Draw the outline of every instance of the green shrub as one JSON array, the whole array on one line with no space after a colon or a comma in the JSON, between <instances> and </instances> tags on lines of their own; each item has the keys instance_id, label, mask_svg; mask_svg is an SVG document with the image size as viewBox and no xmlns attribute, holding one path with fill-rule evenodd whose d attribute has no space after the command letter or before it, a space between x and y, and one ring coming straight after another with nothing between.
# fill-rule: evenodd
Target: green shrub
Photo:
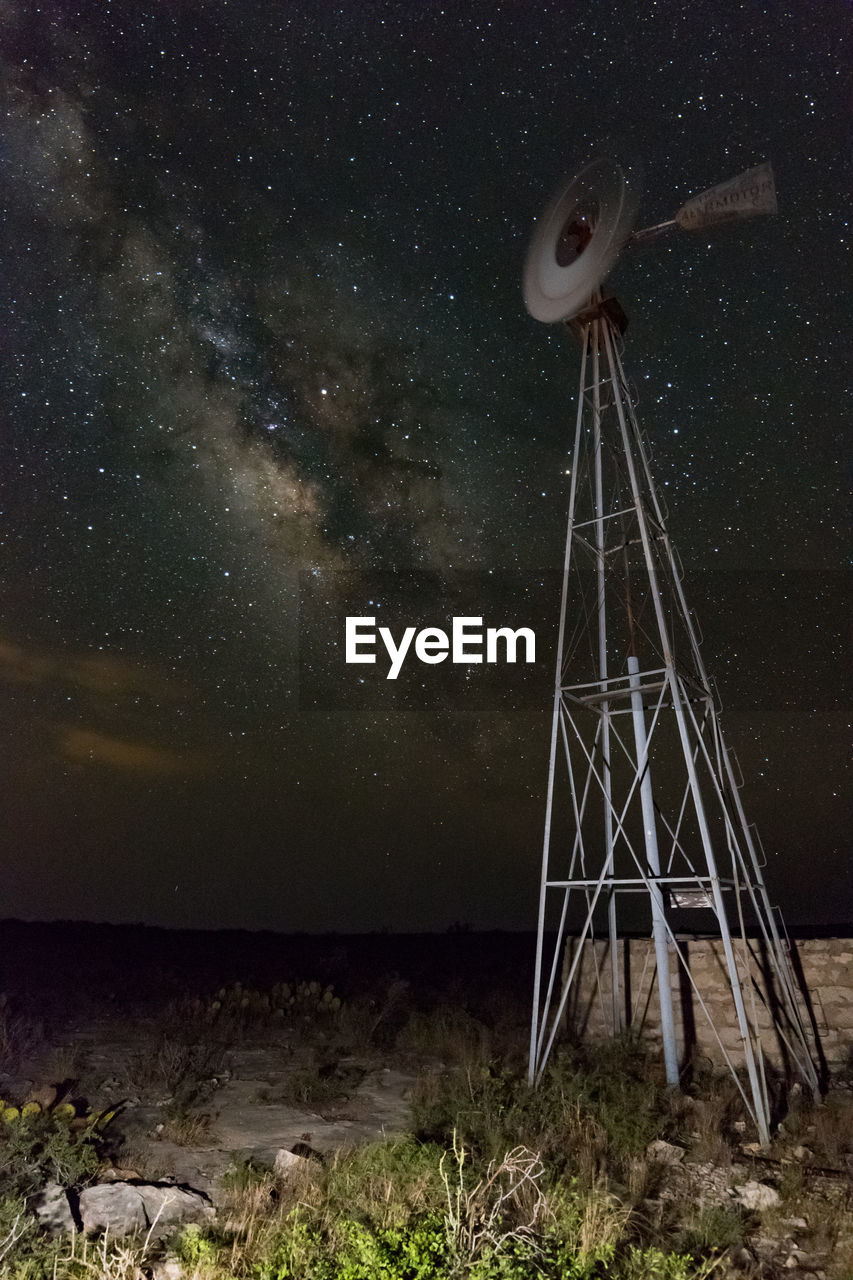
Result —
<instances>
[{"instance_id":1,"label":"green shrub","mask_svg":"<svg viewBox=\"0 0 853 1280\"><path fill-rule=\"evenodd\" d=\"M437 1216L413 1219L404 1226L393 1228L376 1228L350 1218L338 1221L334 1245L317 1227L307 1222L304 1210L296 1210L288 1217L286 1226L265 1259L256 1264L253 1274L260 1280L343 1280L441 1280L452 1275L447 1267L447 1243L441 1218Z\"/></svg>"},{"instance_id":2,"label":"green shrub","mask_svg":"<svg viewBox=\"0 0 853 1280\"><path fill-rule=\"evenodd\" d=\"M204 1267L211 1267L215 1265L219 1247L215 1239L202 1227L197 1224L189 1224L184 1230L178 1245L178 1254L181 1260L196 1269Z\"/></svg>"},{"instance_id":3,"label":"green shrub","mask_svg":"<svg viewBox=\"0 0 853 1280\"><path fill-rule=\"evenodd\" d=\"M407 1223L403 1227L374 1229L356 1221L344 1220L337 1235L343 1238L343 1248L337 1253L334 1280L361 1280L365 1275L380 1280L428 1280L447 1272L448 1246L443 1220L437 1214Z\"/></svg>"},{"instance_id":4,"label":"green shrub","mask_svg":"<svg viewBox=\"0 0 853 1280\"><path fill-rule=\"evenodd\" d=\"M342 1152L323 1173L321 1188L326 1215L332 1223L339 1217L349 1217L370 1222L380 1227L398 1227L408 1222L412 1217L441 1209L444 1204L444 1186L440 1174L441 1148L408 1137L394 1142L380 1141Z\"/></svg>"},{"instance_id":5,"label":"green shrub","mask_svg":"<svg viewBox=\"0 0 853 1280\"><path fill-rule=\"evenodd\" d=\"M463 1142L483 1158L492 1159L519 1142L531 1147L540 1146L534 1139L544 1133L553 1116L549 1114L549 1102L541 1090L531 1090L521 1076L498 1063L486 1063L478 1067L453 1071L438 1081L430 1080L430 1090L412 1099L413 1128L420 1139L450 1146L454 1132L458 1132Z\"/></svg>"},{"instance_id":6,"label":"green shrub","mask_svg":"<svg viewBox=\"0 0 853 1280\"><path fill-rule=\"evenodd\" d=\"M72 1128L66 1119L51 1112L24 1114L0 1125L0 1194L27 1197L48 1182L55 1182L64 1187L80 1187L92 1180L99 1166L102 1137L94 1126L78 1129Z\"/></svg>"},{"instance_id":7,"label":"green shrub","mask_svg":"<svg viewBox=\"0 0 853 1280\"><path fill-rule=\"evenodd\" d=\"M697 1265L691 1257L683 1254L664 1252L655 1247L643 1248L632 1246L618 1264L612 1274L612 1280L704 1280L717 1268L715 1263Z\"/></svg>"},{"instance_id":8,"label":"green shrub","mask_svg":"<svg viewBox=\"0 0 853 1280\"><path fill-rule=\"evenodd\" d=\"M262 1186L269 1182L273 1176L271 1169L267 1166L257 1164L250 1158L244 1158L232 1153L232 1163L223 1175L221 1181L223 1189L229 1192L238 1194L243 1193L252 1188Z\"/></svg>"},{"instance_id":9,"label":"green shrub","mask_svg":"<svg viewBox=\"0 0 853 1280\"><path fill-rule=\"evenodd\" d=\"M61 1248L58 1242L45 1238L39 1229L35 1219L27 1213L25 1200L21 1197L6 1195L0 1197L0 1274L6 1280L51 1280L62 1273L55 1269Z\"/></svg>"},{"instance_id":10,"label":"green shrub","mask_svg":"<svg viewBox=\"0 0 853 1280\"><path fill-rule=\"evenodd\" d=\"M445 1219L439 1214L420 1215L397 1227L378 1227L347 1217L338 1222L334 1240L311 1222L309 1213L301 1207L290 1214L283 1229L250 1271L255 1280L463 1280L575 1280L673 1280L700 1280L710 1274L707 1264L698 1264L688 1256L632 1246L622 1252L612 1238L581 1248L554 1225L536 1239L507 1237L499 1246L485 1242L474 1257L459 1255L448 1238ZM204 1240L181 1256L194 1265L210 1264L211 1256Z\"/></svg>"},{"instance_id":11,"label":"green shrub","mask_svg":"<svg viewBox=\"0 0 853 1280\"><path fill-rule=\"evenodd\" d=\"M630 1210L603 1182L584 1187L579 1180L554 1180L544 1189L545 1171L534 1153L518 1146L487 1164L462 1146L458 1138L450 1151L409 1139L373 1144L341 1153L326 1169L318 1165L313 1180L299 1188L296 1207L286 1213L287 1184L270 1184L270 1197L261 1202L255 1194L270 1175L245 1165L234 1170L231 1191L244 1196L242 1213L237 1202L225 1227L187 1228L179 1250L182 1260L207 1280L398 1280L611 1280L703 1280L714 1262L638 1245Z\"/></svg>"},{"instance_id":12,"label":"green shrub","mask_svg":"<svg viewBox=\"0 0 853 1280\"><path fill-rule=\"evenodd\" d=\"M737 1206L716 1205L707 1207L699 1211L694 1218L681 1228L677 1241L679 1248L692 1255L703 1256L712 1251L722 1251L742 1243L745 1232L745 1219L742 1211Z\"/></svg>"},{"instance_id":13,"label":"green shrub","mask_svg":"<svg viewBox=\"0 0 853 1280\"><path fill-rule=\"evenodd\" d=\"M655 1138L672 1131L672 1102L645 1055L628 1041L598 1047L584 1056L574 1052L555 1056L536 1089L530 1089L524 1076L500 1063L488 1063L472 1068L450 1072L440 1081L427 1080L412 1105L414 1130L421 1139L449 1144L454 1129L481 1157L492 1158L519 1142L538 1152L555 1175L580 1173L590 1182L605 1171L627 1180L631 1161Z\"/></svg>"}]
</instances>

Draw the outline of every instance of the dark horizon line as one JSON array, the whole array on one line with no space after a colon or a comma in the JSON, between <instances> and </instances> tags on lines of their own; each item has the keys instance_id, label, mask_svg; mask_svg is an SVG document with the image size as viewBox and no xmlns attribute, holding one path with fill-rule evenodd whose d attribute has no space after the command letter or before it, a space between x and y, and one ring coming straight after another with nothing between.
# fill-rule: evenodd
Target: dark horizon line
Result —
<instances>
[{"instance_id":1,"label":"dark horizon line","mask_svg":"<svg viewBox=\"0 0 853 1280\"><path fill-rule=\"evenodd\" d=\"M536 938L536 928L475 927L464 922L437 929L393 931L384 927L370 930L320 929L279 930L246 926L211 927L199 926L175 926L151 924L140 921L116 921L63 918L44 919L0 918L0 931L10 927L144 931L153 934L215 936L249 935L253 937L353 939L364 938L437 938L507 936ZM853 938L853 920L824 923L787 924L787 934L794 939ZM719 934L706 930L675 929L676 938L714 938ZM650 930L627 929L619 931L618 938L641 939L651 937ZM758 931L747 926L747 936L756 936ZM567 930L567 937L579 937L578 932ZM557 931L545 931L552 937ZM597 940L603 941L606 935L601 935Z\"/></svg>"}]
</instances>

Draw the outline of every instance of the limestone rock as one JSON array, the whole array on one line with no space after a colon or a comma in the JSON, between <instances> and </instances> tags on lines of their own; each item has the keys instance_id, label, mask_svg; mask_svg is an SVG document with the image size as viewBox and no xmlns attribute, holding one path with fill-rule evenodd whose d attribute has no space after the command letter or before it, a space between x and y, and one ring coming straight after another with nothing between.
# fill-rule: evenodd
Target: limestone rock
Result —
<instances>
[{"instance_id":1,"label":"limestone rock","mask_svg":"<svg viewBox=\"0 0 853 1280\"><path fill-rule=\"evenodd\" d=\"M755 1211L761 1211L780 1206L781 1198L778 1192L771 1185L755 1180L750 1180L735 1189L735 1199L748 1210Z\"/></svg>"},{"instance_id":2,"label":"limestone rock","mask_svg":"<svg viewBox=\"0 0 853 1280\"><path fill-rule=\"evenodd\" d=\"M146 1230L150 1224L146 1217L143 1201L138 1188L126 1183L111 1183L91 1186L83 1189L79 1197L79 1206L83 1229L87 1234L107 1229L112 1236L122 1236Z\"/></svg>"},{"instance_id":3,"label":"limestone rock","mask_svg":"<svg viewBox=\"0 0 853 1280\"><path fill-rule=\"evenodd\" d=\"M77 1226L68 1197L67 1191L57 1183L49 1183L30 1201L30 1206L41 1226L51 1234L71 1233Z\"/></svg>"},{"instance_id":4,"label":"limestone rock","mask_svg":"<svg viewBox=\"0 0 853 1280\"><path fill-rule=\"evenodd\" d=\"M276 1152L273 1165L276 1176L283 1180L287 1180L299 1174L300 1170L306 1170L310 1164L309 1159L288 1149L282 1148Z\"/></svg>"},{"instance_id":5,"label":"limestone rock","mask_svg":"<svg viewBox=\"0 0 853 1280\"><path fill-rule=\"evenodd\" d=\"M759 1142L751 1142L740 1145L742 1153L748 1156L753 1155L760 1155L766 1153L769 1149L769 1147Z\"/></svg>"},{"instance_id":6,"label":"limestone rock","mask_svg":"<svg viewBox=\"0 0 853 1280\"><path fill-rule=\"evenodd\" d=\"M101 1169L98 1175L101 1183L132 1181L144 1181L137 1170L130 1168L124 1168L116 1166L108 1166Z\"/></svg>"},{"instance_id":7,"label":"limestone rock","mask_svg":"<svg viewBox=\"0 0 853 1280\"><path fill-rule=\"evenodd\" d=\"M143 1184L137 1188L141 1196L145 1213L149 1224L154 1226L154 1238L174 1225L186 1222L201 1222L214 1217L215 1211L207 1198L198 1191L173 1185Z\"/></svg>"},{"instance_id":8,"label":"limestone rock","mask_svg":"<svg viewBox=\"0 0 853 1280\"><path fill-rule=\"evenodd\" d=\"M680 1163L685 1155L684 1149L676 1145L669 1143L662 1139L656 1139L646 1147L646 1155L657 1163L665 1165L671 1165Z\"/></svg>"},{"instance_id":9,"label":"limestone rock","mask_svg":"<svg viewBox=\"0 0 853 1280\"><path fill-rule=\"evenodd\" d=\"M173 1258L169 1258L155 1263L151 1272L152 1280L184 1280L187 1274L181 1262Z\"/></svg>"},{"instance_id":10,"label":"limestone rock","mask_svg":"<svg viewBox=\"0 0 853 1280\"><path fill-rule=\"evenodd\" d=\"M189 1221L200 1222L213 1216L215 1212L207 1197L196 1191L172 1185L112 1182L86 1188L80 1193L79 1202L83 1230L87 1233L108 1229L112 1236L122 1236L152 1230L153 1239L166 1233L175 1225Z\"/></svg>"},{"instance_id":11,"label":"limestone rock","mask_svg":"<svg viewBox=\"0 0 853 1280\"><path fill-rule=\"evenodd\" d=\"M815 1260L801 1250L794 1248L784 1262L783 1265L786 1269L797 1269L802 1272L804 1271L813 1275L814 1274Z\"/></svg>"}]
</instances>

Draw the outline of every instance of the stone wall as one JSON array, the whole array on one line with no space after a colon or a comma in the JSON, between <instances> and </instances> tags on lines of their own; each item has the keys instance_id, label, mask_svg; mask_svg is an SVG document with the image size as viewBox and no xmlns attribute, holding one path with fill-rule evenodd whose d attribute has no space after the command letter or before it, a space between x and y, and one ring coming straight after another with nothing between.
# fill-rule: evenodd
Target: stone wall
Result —
<instances>
[{"instance_id":1,"label":"stone wall","mask_svg":"<svg viewBox=\"0 0 853 1280\"><path fill-rule=\"evenodd\" d=\"M584 942L563 1024L577 1038L594 1040L613 1035L615 1017L652 1041L660 1041L660 1022L653 945L648 937L618 941L616 957L618 1008L614 1011L611 952L608 941ZM674 944L670 943L670 978L680 1061L705 1057L719 1064L724 1061L723 1049L737 1066L744 1060L721 940L681 935L678 939L679 961ZM792 943L791 960L801 988L800 1009L804 1024L817 1041L817 1058L824 1069L834 1075L853 1066L853 938L802 939ZM770 980L768 1003L755 996L755 1012L764 1055L779 1068L791 1057L770 1013L779 983ZM766 959L757 940L752 939L746 961L738 944L733 942L740 966L748 965L760 991L768 991ZM569 938L564 959L564 978L577 951L577 941ZM753 998L747 983L746 1001Z\"/></svg>"}]
</instances>

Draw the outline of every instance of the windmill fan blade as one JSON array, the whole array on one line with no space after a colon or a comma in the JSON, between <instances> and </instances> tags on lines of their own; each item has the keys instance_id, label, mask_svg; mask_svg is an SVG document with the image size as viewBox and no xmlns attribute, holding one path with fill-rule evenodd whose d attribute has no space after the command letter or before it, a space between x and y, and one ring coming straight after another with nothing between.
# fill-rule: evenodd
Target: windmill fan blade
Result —
<instances>
[{"instance_id":1,"label":"windmill fan blade","mask_svg":"<svg viewBox=\"0 0 853 1280\"><path fill-rule=\"evenodd\" d=\"M561 187L536 225L528 251L524 274L523 292L526 308L535 319L548 323L567 319L581 311L608 273L630 232L636 200L623 171L612 160L600 159L590 163L573 179Z\"/></svg>"}]
</instances>

